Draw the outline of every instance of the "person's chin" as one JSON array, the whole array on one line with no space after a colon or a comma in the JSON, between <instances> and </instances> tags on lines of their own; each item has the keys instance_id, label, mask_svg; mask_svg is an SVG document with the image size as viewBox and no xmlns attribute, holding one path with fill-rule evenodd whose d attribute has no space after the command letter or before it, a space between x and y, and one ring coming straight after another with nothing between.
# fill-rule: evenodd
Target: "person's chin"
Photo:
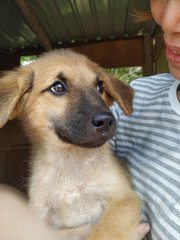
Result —
<instances>
[{"instance_id":1,"label":"person's chin","mask_svg":"<svg viewBox=\"0 0 180 240\"><path fill-rule=\"evenodd\" d=\"M172 75L178 80L180 80L180 66L178 65L173 64L169 63L169 68Z\"/></svg>"}]
</instances>

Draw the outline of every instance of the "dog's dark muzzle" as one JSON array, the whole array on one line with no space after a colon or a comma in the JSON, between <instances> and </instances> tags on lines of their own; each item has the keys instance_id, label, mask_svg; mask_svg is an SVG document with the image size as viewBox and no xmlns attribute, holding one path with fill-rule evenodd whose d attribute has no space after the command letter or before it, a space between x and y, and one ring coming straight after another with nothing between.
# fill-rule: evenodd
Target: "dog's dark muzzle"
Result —
<instances>
[{"instance_id":1,"label":"dog's dark muzzle","mask_svg":"<svg viewBox=\"0 0 180 240\"><path fill-rule=\"evenodd\" d=\"M56 134L60 137L59 138L65 142L69 143L83 147L97 147L103 145L108 139L112 138L115 132L116 128L116 122L114 116L104 102L96 92L92 98L92 94L89 98L87 97L81 97L79 104L72 105L68 115L66 115L66 121L63 122L55 120L55 124L54 125Z\"/></svg>"},{"instance_id":2,"label":"dog's dark muzzle","mask_svg":"<svg viewBox=\"0 0 180 240\"><path fill-rule=\"evenodd\" d=\"M116 128L116 122L113 114L109 111L106 112L97 112L92 115L91 120L87 121L80 119L72 120L69 124L68 123L66 128L62 127L63 128L59 128L59 126L55 127L55 130L60 139L64 141L65 142L69 143L83 147L93 148L94 147L98 147L104 144L108 139L112 138L115 132Z\"/></svg>"}]
</instances>

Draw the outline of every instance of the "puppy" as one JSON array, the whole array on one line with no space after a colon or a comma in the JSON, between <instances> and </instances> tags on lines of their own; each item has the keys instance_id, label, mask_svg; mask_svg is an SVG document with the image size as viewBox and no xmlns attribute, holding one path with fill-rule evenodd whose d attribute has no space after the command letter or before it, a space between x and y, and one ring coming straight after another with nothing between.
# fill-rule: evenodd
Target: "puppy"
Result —
<instances>
[{"instance_id":1,"label":"puppy","mask_svg":"<svg viewBox=\"0 0 180 240\"><path fill-rule=\"evenodd\" d=\"M126 172L120 165L109 149L106 141L112 137L115 131L115 119L109 109L114 100L118 102L125 114L129 115L132 111L133 90L109 75L100 67L86 57L70 50L56 50L43 55L35 62L9 73L0 79L0 124L1 128L9 119L19 118L32 144L31 169L29 184L29 194L30 204L46 222L60 233L60 239L77 239L86 238L96 240L135 240L140 232L145 234L146 230L143 225L139 225L140 219L140 201L131 188Z\"/></svg>"}]
</instances>

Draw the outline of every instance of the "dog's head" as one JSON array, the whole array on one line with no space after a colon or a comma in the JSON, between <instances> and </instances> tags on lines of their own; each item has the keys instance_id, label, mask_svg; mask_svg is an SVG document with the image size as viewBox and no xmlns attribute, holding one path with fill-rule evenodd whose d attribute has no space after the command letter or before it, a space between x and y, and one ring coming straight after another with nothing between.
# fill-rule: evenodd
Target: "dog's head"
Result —
<instances>
[{"instance_id":1,"label":"dog's head","mask_svg":"<svg viewBox=\"0 0 180 240\"><path fill-rule=\"evenodd\" d=\"M0 128L10 119L17 117L21 119L32 141L44 140L54 144L65 143L73 144L84 147L96 147L105 143L114 134L116 125L114 117L109 109L114 100L118 102L124 113L128 115L132 112L132 108L133 92L131 88L125 85L115 78L107 74L103 69L83 55L74 52L70 50L55 50L44 55L34 62L29 65L8 73L0 79Z\"/></svg>"}]
</instances>

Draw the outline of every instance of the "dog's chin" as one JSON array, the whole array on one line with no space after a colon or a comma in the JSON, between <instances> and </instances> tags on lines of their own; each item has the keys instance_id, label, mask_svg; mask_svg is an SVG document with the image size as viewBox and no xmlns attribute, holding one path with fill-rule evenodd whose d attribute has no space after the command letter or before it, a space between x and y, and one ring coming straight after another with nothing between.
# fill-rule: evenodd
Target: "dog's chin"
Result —
<instances>
[{"instance_id":1,"label":"dog's chin","mask_svg":"<svg viewBox=\"0 0 180 240\"><path fill-rule=\"evenodd\" d=\"M57 135L60 140L65 143L68 144L74 145L79 147L88 148L96 148L101 146L107 142L108 138L107 138L104 136L97 138L99 139L94 139L87 141L88 142L81 140L83 141L81 141L77 139L78 140L71 139L63 135L58 132L56 132Z\"/></svg>"}]
</instances>

